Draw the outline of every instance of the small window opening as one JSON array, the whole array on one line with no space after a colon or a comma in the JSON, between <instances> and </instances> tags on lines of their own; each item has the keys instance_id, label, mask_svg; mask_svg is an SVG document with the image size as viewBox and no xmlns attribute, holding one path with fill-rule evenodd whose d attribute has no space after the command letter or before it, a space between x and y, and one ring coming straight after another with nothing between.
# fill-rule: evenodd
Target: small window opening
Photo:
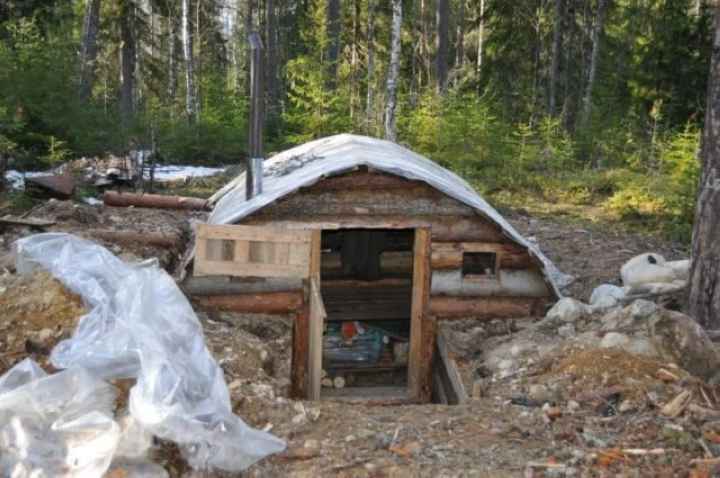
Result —
<instances>
[{"instance_id":1,"label":"small window opening","mask_svg":"<svg viewBox=\"0 0 720 478\"><path fill-rule=\"evenodd\" d=\"M496 253L490 252L463 252L462 273L463 276L481 276L490 278L494 278L496 274L496 264L497 258Z\"/></svg>"}]
</instances>

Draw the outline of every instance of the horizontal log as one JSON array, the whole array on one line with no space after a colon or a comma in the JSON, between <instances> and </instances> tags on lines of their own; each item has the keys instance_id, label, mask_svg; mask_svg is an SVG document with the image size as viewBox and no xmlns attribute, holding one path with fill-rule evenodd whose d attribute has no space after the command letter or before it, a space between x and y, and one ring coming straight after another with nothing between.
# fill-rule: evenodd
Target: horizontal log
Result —
<instances>
[{"instance_id":1,"label":"horizontal log","mask_svg":"<svg viewBox=\"0 0 720 478\"><path fill-rule=\"evenodd\" d=\"M374 172L362 171L357 171L336 176L329 177L309 187L301 189L302 192L345 191L352 189L380 190L385 191L393 189L407 189L419 185L426 186L418 181L412 181L398 176Z\"/></svg>"},{"instance_id":2,"label":"horizontal log","mask_svg":"<svg viewBox=\"0 0 720 478\"><path fill-rule=\"evenodd\" d=\"M189 210L209 210L208 201L204 199L191 197L173 196L150 194L144 194L122 193L114 191L106 191L103 196L104 204L108 206L121 207L126 207L133 206L151 208Z\"/></svg>"},{"instance_id":3,"label":"horizontal log","mask_svg":"<svg viewBox=\"0 0 720 478\"><path fill-rule=\"evenodd\" d=\"M462 254L466 252L494 252L498 255L499 268L512 270L523 269L530 269L535 267L531 258L528 252L524 247L508 242L435 242L433 245L433 269L456 269L462 267Z\"/></svg>"},{"instance_id":4,"label":"horizontal log","mask_svg":"<svg viewBox=\"0 0 720 478\"><path fill-rule=\"evenodd\" d=\"M412 270L412 252L388 251L390 252L383 252L380 256L380 270L385 273L410 273ZM337 273L342 271L341 253L331 252L331 253L322 253L321 266L322 273Z\"/></svg>"},{"instance_id":5,"label":"horizontal log","mask_svg":"<svg viewBox=\"0 0 720 478\"><path fill-rule=\"evenodd\" d=\"M246 280L243 278L233 278L226 276L209 276L205 277L187 277L180 286L186 295L201 296L228 295L301 291L303 286L301 279L281 278L252 279Z\"/></svg>"},{"instance_id":6,"label":"horizontal log","mask_svg":"<svg viewBox=\"0 0 720 478\"><path fill-rule=\"evenodd\" d=\"M498 227L480 216L470 217L445 217L422 215L411 215L407 216L393 215L312 215L294 214L283 217L271 217L252 215L242 221L243 225L264 225L294 229L318 229L331 230L356 228L379 229L404 229L431 228L432 241L459 242L467 241L488 242L507 242L511 240L503 234Z\"/></svg>"},{"instance_id":7,"label":"horizontal log","mask_svg":"<svg viewBox=\"0 0 720 478\"><path fill-rule=\"evenodd\" d=\"M546 300L541 298L513 297L464 297L430 296L430 313L440 319L471 318L485 320L500 318L516 318L537 316L542 314Z\"/></svg>"},{"instance_id":8,"label":"horizontal log","mask_svg":"<svg viewBox=\"0 0 720 478\"><path fill-rule=\"evenodd\" d=\"M431 257L431 268L434 270L440 270L461 269L463 261L462 251L439 250L437 251L433 251Z\"/></svg>"},{"instance_id":9,"label":"horizontal log","mask_svg":"<svg viewBox=\"0 0 720 478\"><path fill-rule=\"evenodd\" d=\"M91 230L84 231L84 234L97 239L105 240L109 242L133 245L141 245L165 248L182 248L184 244L183 238L180 234L170 233L144 232L107 230Z\"/></svg>"},{"instance_id":10,"label":"horizontal log","mask_svg":"<svg viewBox=\"0 0 720 478\"><path fill-rule=\"evenodd\" d=\"M551 294L543 276L539 271L527 270L510 270L500 269L497 276L463 276L461 269L433 271L431 290L433 294L453 296L481 296L546 297Z\"/></svg>"},{"instance_id":11,"label":"horizontal log","mask_svg":"<svg viewBox=\"0 0 720 478\"><path fill-rule=\"evenodd\" d=\"M204 309L222 310L235 312L250 313L283 314L297 312L301 307L303 303L303 292L274 292L272 293L242 294L223 296L193 296L192 299L198 306Z\"/></svg>"}]
</instances>

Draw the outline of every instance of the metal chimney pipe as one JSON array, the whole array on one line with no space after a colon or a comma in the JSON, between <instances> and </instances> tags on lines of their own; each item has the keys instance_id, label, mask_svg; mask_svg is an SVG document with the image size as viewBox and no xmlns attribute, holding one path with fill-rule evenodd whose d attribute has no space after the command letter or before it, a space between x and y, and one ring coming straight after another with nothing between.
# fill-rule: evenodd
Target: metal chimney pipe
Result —
<instances>
[{"instance_id":1,"label":"metal chimney pipe","mask_svg":"<svg viewBox=\"0 0 720 478\"><path fill-rule=\"evenodd\" d=\"M256 32L251 32L248 37L251 51L250 72L250 99L249 146L248 157L246 169L246 200L262 193L262 183L263 173L262 169L263 155L263 141L262 134L264 113L263 108L264 104L263 91L263 45L260 35Z\"/></svg>"}]
</instances>

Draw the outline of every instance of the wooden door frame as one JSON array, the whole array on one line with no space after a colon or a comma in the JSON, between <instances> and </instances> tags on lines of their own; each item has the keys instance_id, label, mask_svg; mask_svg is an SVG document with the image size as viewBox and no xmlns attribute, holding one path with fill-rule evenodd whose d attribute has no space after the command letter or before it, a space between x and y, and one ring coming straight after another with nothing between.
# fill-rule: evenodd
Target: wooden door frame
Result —
<instances>
[{"instance_id":1,"label":"wooden door frame","mask_svg":"<svg viewBox=\"0 0 720 478\"><path fill-rule=\"evenodd\" d=\"M434 322L429 315L429 305L431 278L431 231L429 227L393 227L387 224L378 224L373 227L364 227L359 229L376 229L413 230L414 235L413 250L413 272L411 298L410 339L408 358L408 398L413 401L428 402L431 397L431 368L434 345ZM310 376L314 374L309 367L321 367L322 341L320 341L320 351L309 348L310 333L319 326L322 331L322 324L311 325L309 305L310 296L306 294L307 299L306 304L296 318L296 326L294 347L300 346L300 350L292 352L294 359L303 361L302 368L302 384L295 388L303 398L318 399L321 394L316 389L317 385L310 383ZM310 270L310 279L320 285L321 251L321 238L323 230L338 230L355 228L336 227L332 228L314 229L311 249ZM304 361L298 354L304 355Z\"/></svg>"}]
</instances>

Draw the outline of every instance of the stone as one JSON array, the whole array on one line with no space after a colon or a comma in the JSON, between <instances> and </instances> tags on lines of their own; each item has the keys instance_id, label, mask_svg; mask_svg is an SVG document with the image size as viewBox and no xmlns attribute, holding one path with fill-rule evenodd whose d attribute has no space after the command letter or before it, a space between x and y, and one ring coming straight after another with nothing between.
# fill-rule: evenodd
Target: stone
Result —
<instances>
[{"instance_id":1,"label":"stone","mask_svg":"<svg viewBox=\"0 0 720 478\"><path fill-rule=\"evenodd\" d=\"M653 302L647 300L641 299L637 299L630 304L626 309L627 314L631 317L636 320L641 319L645 319L651 316L657 312L658 306Z\"/></svg>"},{"instance_id":2,"label":"stone","mask_svg":"<svg viewBox=\"0 0 720 478\"><path fill-rule=\"evenodd\" d=\"M627 413L636 409L635 405L632 401L628 400L623 400L618 407L618 411L621 413Z\"/></svg>"},{"instance_id":3,"label":"stone","mask_svg":"<svg viewBox=\"0 0 720 478\"><path fill-rule=\"evenodd\" d=\"M579 411L580 409L580 403L574 400L569 400L567 403L566 407L569 413L575 413Z\"/></svg>"},{"instance_id":4,"label":"stone","mask_svg":"<svg viewBox=\"0 0 720 478\"><path fill-rule=\"evenodd\" d=\"M605 310L614 307L619 304L621 300L625 298L625 291L620 287L609 284L602 284L594 289L590 298L590 305L599 310Z\"/></svg>"},{"instance_id":5,"label":"stone","mask_svg":"<svg viewBox=\"0 0 720 478\"><path fill-rule=\"evenodd\" d=\"M603 338L600 343L600 347L605 348L625 348L630 342L630 338L626 335L622 333L614 332L608 332Z\"/></svg>"},{"instance_id":6,"label":"stone","mask_svg":"<svg viewBox=\"0 0 720 478\"><path fill-rule=\"evenodd\" d=\"M546 385L542 384L531 384L528 389L528 394L527 394L529 398L538 402L549 402L553 400L553 395L550 389Z\"/></svg>"},{"instance_id":7,"label":"stone","mask_svg":"<svg viewBox=\"0 0 720 478\"><path fill-rule=\"evenodd\" d=\"M587 305L573 298L565 297L558 301L547 313L545 319L551 322L559 321L560 322L574 322L590 313L590 311Z\"/></svg>"},{"instance_id":8,"label":"stone","mask_svg":"<svg viewBox=\"0 0 720 478\"><path fill-rule=\"evenodd\" d=\"M629 343L624 348L629 352L638 355L642 355L650 357L656 357L660 355L657 349L653 343L649 339L642 337L632 337Z\"/></svg>"},{"instance_id":9,"label":"stone","mask_svg":"<svg viewBox=\"0 0 720 478\"><path fill-rule=\"evenodd\" d=\"M316 449L320 448L320 444L319 444L318 440L312 439L308 439L310 440L306 440L304 444L304 448L312 449Z\"/></svg>"},{"instance_id":10,"label":"stone","mask_svg":"<svg viewBox=\"0 0 720 478\"><path fill-rule=\"evenodd\" d=\"M683 260L670 261L666 262L665 266L671 268L675 274L676 279L687 281L689 277L689 273L691 265L691 259L687 259Z\"/></svg>"},{"instance_id":11,"label":"stone","mask_svg":"<svg viewBox=\"0 0 720 478\"><path fill-rule=\"evenodd\" d=\"M49 340L53 335L53 331L48 328L46 328L39 331L36 336L38 341L43 342L43 343Z\"/></svg>"},{"instance_id":12,"label":"stone","mask_svg":"<svg viewBox=\"0 0 720 478\"><path fill-rule=\"evenodd\" d=\"M561 337L566 338L570 338L576 335L576 330L574 324L570 323L567 323L558 328L558 333Z\"/></svg>"},{"instance_id":13,"label":"stone","mask_svg":"<svg viewBox=\"0 0 720 478\"><path fill-rule=\"evenodd\" d=\"M714 344L700 325L690 317L681 313L664 309L660 309L650 321L650 338L654 345L666 360L672 361L689 372L706 380L714 376L720 366L720 354Z\"/></svg>"},{"instance_id":14,"label":"stone","mask_svg":"<svg viewBox=\"0 0 720 478\"><path fill-rule=\"evenodd\" d=\"M624 285L632 287L644 284L663 282L672 282L676 276L674 271L671 267L667 267L665 258L659 254L653 253L645 253L634 257L625 263L621 268L621 277Z\"/></svg>"}]
</instances>

